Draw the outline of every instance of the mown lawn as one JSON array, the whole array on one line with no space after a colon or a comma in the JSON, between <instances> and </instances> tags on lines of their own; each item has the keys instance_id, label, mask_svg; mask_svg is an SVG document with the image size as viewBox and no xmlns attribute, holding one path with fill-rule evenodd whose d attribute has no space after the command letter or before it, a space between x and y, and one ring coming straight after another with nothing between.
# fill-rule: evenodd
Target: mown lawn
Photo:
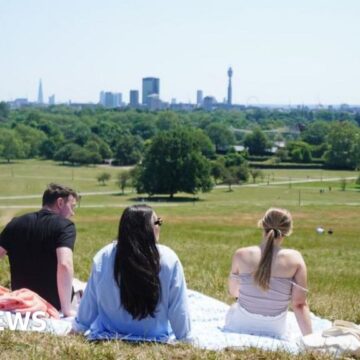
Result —
<instances>
[{"instance_id":1,"label":"mown lawn","mask_svg":"<svg viewBox=\"0 0 360 360\"><path fill-rule=\"evenodd\" d=\"M360 267L359 215L360 193L354 185L351 190L342 191L334 186L331 191L320 192L317 183L305 184L277 185L271 184L257 187L251 186L234 187L234 191L230 192L226 188L218 188L207 194L201 194L195 202L190 195L178 194L177 201L169 202L167 198L158 198L150 203L165 221L161 231L161 242L173 248L178 254L184 266L188 287L229 303L233 301L227 295L226 285L232 253L239 247L260 242L262 233L256 226L258 220L269 206L279 206L288 208L294 216L294 233L284 245L301 250L308 265L310 291L309 298L311 310L318 315L331 319L343 319L360 323ZM80 336L61 338L43 334L10 333L5 331L0 334L1 358L44 359L64 358L75 359L104 358L108 359L123 358L156 359L160 358L261 359L324 359L329 357L306 353L296 358L281 352L271 353L254 350L214 352L204 351L188 346L132 345L116 342L89 344ZM95 174L104 170L100 168L75 168L76 175L73 182L71 175L72 168L56 165L51 162L30 161L12 165L13 173L4 171L10 165L0 164L0 229L13 216L39 206L41 197L15 199L6 197L20 195L40 195L45 185L51 181L58 181L88 191L119 191L114 182L106 186L98 186ZM78 232L74 258L76 276L83 280L87 280L93 255L103 246L115 238L119 218L124 207L136 202L136 194L127 189L126 195L110 194L84 196L74 218ZM0 261L0 285L7 285L9 277L7 261ZM331 172L323 173L319 183L326 178L357 177L356 173ZM285 175L306 180L310 175L304 170L292 172L288 170ZM333 234L318 235L315 230L317 226L333 230ZM276 173L274 182L285 176ZM114 177L121 169L111 169Z\"/></svg>"}]
</instances>

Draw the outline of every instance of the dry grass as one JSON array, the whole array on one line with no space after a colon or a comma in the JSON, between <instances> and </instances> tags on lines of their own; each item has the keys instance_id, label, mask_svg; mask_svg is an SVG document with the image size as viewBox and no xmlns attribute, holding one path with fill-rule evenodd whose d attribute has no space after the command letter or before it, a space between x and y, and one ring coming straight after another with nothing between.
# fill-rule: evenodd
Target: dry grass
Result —
<instances>
[{"instance_id":1,"label":"dry grass","mask_svg":"<svg viewBox=\"0 0 360 360\"><path fill-rule=\"evenodd\" d=\"M311 310L318 315L331 319L344 319L360 323L359 295L360 291L360 240L359 208L348 204L360 204L360 192L343 192L335 190L320 194L318 188L301 189L302 203L298 204L299 188L294 184L290 190L288 186L268 187L237 188L232 193L224 189L217 189L208 194L200 196L201 202L152 202L159 216L165 219L160 241L176 250L183 264L189 287L228 303L232 301L227 294L226 285L232 253L239 247L260 242L261 232L255 224L269 206L278 206L288 208L294 217L294 233L285 244L301 251L308 265L310 293L309 298ZM187 345L169 346L154 344L131 344L120 342L87 343L81 336L57 337L46 334L25 333L2 331L0 335L1 359L205 359L331 359L332 356L308 353L296 356L281 352L266 352L255 349L244 350L230 349L221 352L205 351ZM76 276L83 280L87 279L90 270L92 258L97 251L116 237L118 220L124 206L132 204L134 193L123 196L104 195L84 197L74 219L78 234L74 259ZM38 175L48 174L53 168L54 178L39 179L19 178L15 183L2 172L0 179L0 196L16 195L16 187L20 185L21 193L30 194L41 189L47 183L71 175L71 168L55 167L47 161L43 170L39 162L25 163L25 169L15 170L25 176L33 167ZM0 200L0 227L13 216L28 210L6 209L7 205L37 206L40 199ZM84 182L79 181L80 188L99 191L92 169L76 169L78 174L87 178ZM8 285L9 273L7 261L0 261L0 285ZM327 229L332 228L335 233L318 235L315 230L318 225ZM296 172L293 177L308 176L306 171ZM105 191L116 189L113 184L99 189ZM329 177L342 176L339 172L330 172ZM314 177L320 175L312 173Z\"/></svg>"}]
</instances>

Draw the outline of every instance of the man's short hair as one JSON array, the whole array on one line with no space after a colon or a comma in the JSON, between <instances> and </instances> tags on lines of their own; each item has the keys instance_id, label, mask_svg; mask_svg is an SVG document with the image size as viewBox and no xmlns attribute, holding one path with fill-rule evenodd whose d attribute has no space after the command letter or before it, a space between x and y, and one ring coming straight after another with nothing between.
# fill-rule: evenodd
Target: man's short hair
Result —
<instances>
[{"instance_id":1,"label":"man's short hair","mask_svg":"<svg viewBox=\"0 0 360 360\"><path fill-rule=\"evenodd\" d=\"M45 205L51 205L55 203L55 201L59 198L68 198L69 195L71 195L78 200L79 197L75 190L71 189L71 188L54 183L50 183L47 187L43 194L42 203L43 207Z\"/></svg>"}]
</instances>

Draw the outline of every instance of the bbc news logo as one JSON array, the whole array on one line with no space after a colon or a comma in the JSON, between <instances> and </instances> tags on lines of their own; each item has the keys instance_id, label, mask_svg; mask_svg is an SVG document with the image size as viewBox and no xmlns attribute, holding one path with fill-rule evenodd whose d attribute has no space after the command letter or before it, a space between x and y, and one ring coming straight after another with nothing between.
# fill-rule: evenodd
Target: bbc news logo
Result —
<instances>
[{"instance_id":1,"label":"bbc news logo","mask_svg":"<svg viewBox=\"0 0 360 360\"><path fill-rule=\"evenodd\" d=\"M47 324L45 318L47 314L42 311L30 312L26 312L23 314L16 312L15 313L0 311L0 331L5 329L16 330L28 331L26 330L40 331L44 331Z\"/></svg>"}]
</instances>

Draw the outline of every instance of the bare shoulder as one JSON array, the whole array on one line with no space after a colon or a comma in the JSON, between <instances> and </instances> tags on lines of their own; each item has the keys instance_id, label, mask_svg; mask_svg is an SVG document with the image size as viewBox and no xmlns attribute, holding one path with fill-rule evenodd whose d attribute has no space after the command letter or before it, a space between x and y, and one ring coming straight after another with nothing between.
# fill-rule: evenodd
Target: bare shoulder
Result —
<instances>
[{"instance_id":1,"label":"bare shoulder","mask_svg":"<svg viewBox=\"0 0 360 360\"><path fill-rule=\"evenodd\" d=\"M252 272L259 262L261 257L261 251L259 247L257 246L250 246L248 247L244 247L237 250L234 255L233 260L233 264L237 264L237 266L240 272Z\"/></svg>"},{"instance_id":2,"label":"bare shoulder","mask_svg":"<svg viewBox=\"0 0 360 360\"><path fill-rule=\"evenodd\" d=\"M295 265L296 265L300 264L304 262L303 258L301 254L298 250L292 249L281 249L278 254L279 258L281 258L285 259L289 262Z\"/></svg>"},{"instance_id":3,"label":"bare shoulder","mask_svg":"<svg viewBox=\"0 0 360 360\"><path fill-rule=\"evenodd\" d=\"M240 259L248 258L249 256L253 256L261 253L260 248L257 246L248 246L250 247L245 247L237 249L235 252L234 257Z\"/></svg>"}]
</instances>

